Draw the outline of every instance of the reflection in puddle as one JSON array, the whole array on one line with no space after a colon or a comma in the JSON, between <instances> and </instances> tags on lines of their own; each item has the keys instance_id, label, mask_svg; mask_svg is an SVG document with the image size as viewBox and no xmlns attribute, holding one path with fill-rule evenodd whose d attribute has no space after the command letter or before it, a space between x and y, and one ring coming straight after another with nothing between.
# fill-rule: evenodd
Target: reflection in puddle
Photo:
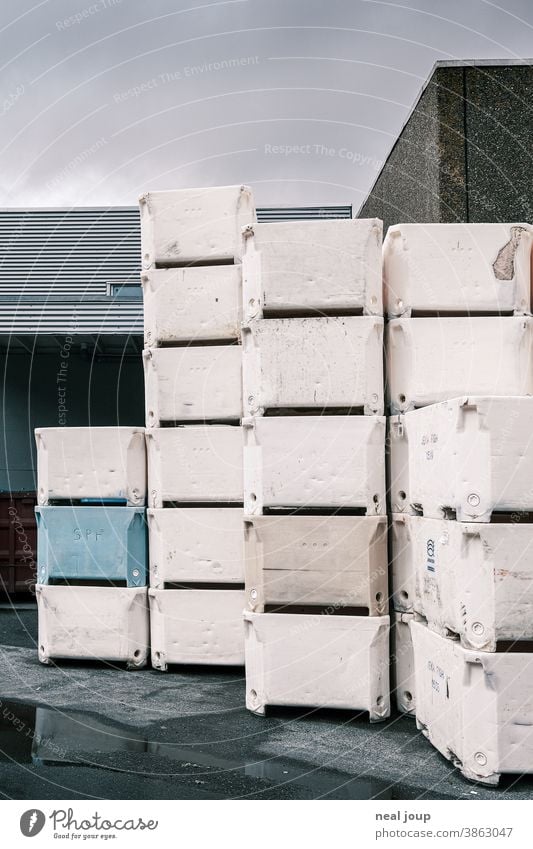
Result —
<instances>
[{"instance_id":1,"label":"reflection in puddle","mask_svg":"<svg viewBox=\"0 0 533 849\"><path fill-rule=\"evenodd\" d=\"M83 754L98 752L103 753L124 751L137 752L147 752L147 742L143 736L130 727L97 718L80 711L65 711L14 701L0 700L0 760L34 764L63 763L79 764L84 762Z\"/></svg>"},{"instance_id":2,"label":"reflection in puddle","mask_svg":"<svg viewBox=\"0 0 533 849\"><path fill-rule=\"evenodd\" d=\"M240 760L231 760L204 750L199 746L184 747L179 744L152 741L131 727L79 711L67 711L20 702L0 700L0 761L13 761L42 768L57 765L88 766L94 769L121 769L121 760L105 765L93 764L90 758L96 754L108 754L124 752L146 754L160 759L161 773L175 779L181 776L188 777L198 769L209 778L210 784L219 782L222 792L224 788L224 777L232 773L252 780L265 782L267 794L269 784L275 794L275 788L293 784L305 789L308 798L363 799L378 798L389 799L393 796L387 785L374 779L358 778L334 769L319 768L295 759L280 757L260 759L250 762L249 756ZM170 761L180 766L170 774L166 761ZM143 783L143 773L139 771L139 782ZM153 775L153 760L149 772Z\"/></svg>"},{"instance_id":3,"label":"reflection in puddle","mask_svg":"<svg viewBox=\"0 0 533 849\"><path fill-rule=\"evenodd\" d=\"M277 757L246 763L233 761L194 749L184 749L178 745L153 742L148 744L148 751L179 762L188 768L192 766L199 767L217 768L221 771L236 771L248 778L265 780L279 786L290 784L303 785L311 791L313 799L322 796L338 799L368 799L376 797L383 799L392 799L392 793L387 784L370 778L355 778L343 772L323 767L315 767L302 761Z\"/></svg>"},{"instance_id":4,"label":"reflection in puddle","mask_svg":"<svg viewBox=\"0 0 533 849\"><path fill-rule=\"evenodd\" d=\"M78 712L65 712L37 706L35 714L35 733L32 748L32 760L34 764L74 761L79 763L82 758L72 757L76 754L96 752L104 753L124 751L133 752L146 752L147 743L143 736L130 728Z\"/></svg>"}]
</instances>

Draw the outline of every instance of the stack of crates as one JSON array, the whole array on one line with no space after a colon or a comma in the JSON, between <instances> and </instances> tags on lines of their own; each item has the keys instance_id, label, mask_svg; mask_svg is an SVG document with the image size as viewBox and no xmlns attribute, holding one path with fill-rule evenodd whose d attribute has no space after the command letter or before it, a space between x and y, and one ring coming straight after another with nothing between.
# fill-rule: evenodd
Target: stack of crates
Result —
<instances>
[{"instance_id":1,"label":"stack of crates","mask_svg":"<svg viewBox=\"0 0 533 849\"><path fill-rule=\"evenodd\" d=\"M496 785L502 773L533 773L533 445L530 426L533 421L530 270L532 234L528 225L401 225L391 228L384 244L385 292L389 316L402 311L407 317L390 320L388 336L389 396L392 411L390 437L393 572L392 592L396 621L396 673L399 709L415 711L418 729L470 779Z\"/></svg>"},{"instance_id":2,"label":"stack of crates","mask_svg":"<svg viewBox=\"0 0 533 849\"><path fill-rule=\"evenodd\" d=\"M244 602L242 441L241 252L241 228L256 221L252 193L245 185L219 188L148 193L140 198L145 328L144 357L148 459L151 642L152 666L163 671L171 664L243 665L244 661L243 612Z\"/></svg>"},{"instance_id":3,"label":"stack of crates","mask_svg":"<svg viewBox=\"0 0 533 849\"><path fill-rule=\"evenodd\" d=\"M243 260L243 394L246 608L245 613L246 703L249 710L264 715L266 706L326 707L368 711L373 722L389 715L389 637L385 486L383 394L381 260L382 223L371 219L257 224L245 229Z\"/></svg>"},{"instance_id":4,"label":"stack of crates","mask_svg":"<svg viewBox=\"0 0 533 849\"><path fill-rule=\"evenodd\" d=\"M149 638L147 533L145 511L146 489L146 459L144 429L124 427L96 428L45 428L36 430L38 469L38 505L36 509L38 532L37 581L39 660L46 664L57 658L84 659L123 662L133 669L145 666L148 654Z\"/></svg>"}]
</instances>

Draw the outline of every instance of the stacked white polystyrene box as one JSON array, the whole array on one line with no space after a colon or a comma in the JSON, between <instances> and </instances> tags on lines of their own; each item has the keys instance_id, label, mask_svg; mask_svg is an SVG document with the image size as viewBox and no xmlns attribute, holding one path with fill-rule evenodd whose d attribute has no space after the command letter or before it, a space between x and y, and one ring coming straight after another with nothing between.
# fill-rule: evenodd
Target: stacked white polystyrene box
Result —
<instances>
[{"instance_id":1,"label":"stacked white polystyrene box","mask_svg":"<svg viewBox=\"0 0 533 849\"><path fill-rule=\"evenodd\" d=\"M169 664L244 664L243 612L244 604L242 442L241 313L241 229L256 220L251 192L245 185L207 189L148 193L140 198L146 347L144 353L148 462L151 641L153 666L164 671Z\"/></svg>"},{"instance_id":2,"label":"stacked white polystyrene box","mask_svg":"<svg viewBox=\"0 0 533 849\"><path fill-rule=\"evenodd\" d=\"M530 282L531 232L527 225L492 225L400 225L390 230L384 245L386 299L389 315L404 313L409 317L390 321L388 336L389 396L393 415L390 421L390 487L392 515L392 595L397 621L397 646L403 647L396 664L399 709L415 709L417 724L436 748L456 765L467 778L495 784L502 773L533 772L532 644L533 636L533 509L531 421L533 417ZM407 623L410 627L411 645L407 645Z\"/></svg>"},{"instance_id":3,"label":"stacked white polystyrene box","mask_svg":"<svg viewBox=\"0 0 533 849\"><path fill-rule=\"evenodd\" d=\"M389 715L388 646L389 636L384 457L385 422L383 411L381 256L381 221L336 221L255 224L244 231L243 276L243 395L246 610L245 614L246 702L248 709L261 715L269 704L366 710L374 722Z\"/></svg>"},{"instance_id":4,"label":"stacked white polystyrene box","mask_svg":"<svg viewBox=\"0 0 533 849\"><path fill-rule=\"evenodd\" d=\"M146 531L144 511L146 500L146 448L143 428L117 427L39 428L35 431L37 450L39 540L37 598L38 606L39 660L46 664L55 658L101 660L127 663L129 668L140 668L146 665L149 648L149 617L146 578ZM47 530L48 521L53 531Z\"/></svg>"},{"instance_id":5,"label":"stacked white polystyrene box","mask_svg":"<svg viewBox=\"0 0 533 849\"><path fill-rule=\"evenodd\" d=\"M531 227L523 224L400 224L389 228L383 245L385 305L389 319L387 331L388 398L391 412L403 412L464 394L517 396L533 394L533 321L530 308L530 260L532 240Z\"/></svg>"}]
</instances>

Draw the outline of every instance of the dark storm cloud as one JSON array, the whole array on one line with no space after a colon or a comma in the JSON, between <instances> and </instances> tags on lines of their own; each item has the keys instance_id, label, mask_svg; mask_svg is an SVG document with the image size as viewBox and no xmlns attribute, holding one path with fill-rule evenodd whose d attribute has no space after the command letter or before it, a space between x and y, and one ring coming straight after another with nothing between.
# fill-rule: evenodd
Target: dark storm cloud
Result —
<instances>
[{"instance_id":1,"label":"dark storm cloud","mask_svg":"<svg viewBox=\"0 0 533 849\"><path fill-rule=\"evenodd\" d=\"M365 0L232 0L208 3L191 0L48 0L35 4L4 2L0 13L2 112L0 202L4 205L135 203L137 195L148 188L240 182L252 182L259 203L352 203L358 207L399 131L422 84L436 59L475 58L518 59L530 51L533 11L529 0L505 0L500 6L480 0L406 3Z\"/></svg>"}]
</instances>

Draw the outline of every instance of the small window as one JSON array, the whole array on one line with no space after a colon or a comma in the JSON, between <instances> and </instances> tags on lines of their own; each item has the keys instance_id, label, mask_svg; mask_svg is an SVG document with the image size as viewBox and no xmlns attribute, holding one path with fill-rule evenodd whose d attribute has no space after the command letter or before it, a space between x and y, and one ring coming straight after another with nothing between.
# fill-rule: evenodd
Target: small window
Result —
<instances>
[{"instance_id":1,"label":"small window","mask_svg":"<svg viewBox=\"0 0 533 849\"><path fill-rule=\"evenodd\" d=\"M108 293L111 297L122 298L131 298L133 299L142 298L142 288L140 284L136 283L108 283Z\"/></svg>"}]
</instances>

